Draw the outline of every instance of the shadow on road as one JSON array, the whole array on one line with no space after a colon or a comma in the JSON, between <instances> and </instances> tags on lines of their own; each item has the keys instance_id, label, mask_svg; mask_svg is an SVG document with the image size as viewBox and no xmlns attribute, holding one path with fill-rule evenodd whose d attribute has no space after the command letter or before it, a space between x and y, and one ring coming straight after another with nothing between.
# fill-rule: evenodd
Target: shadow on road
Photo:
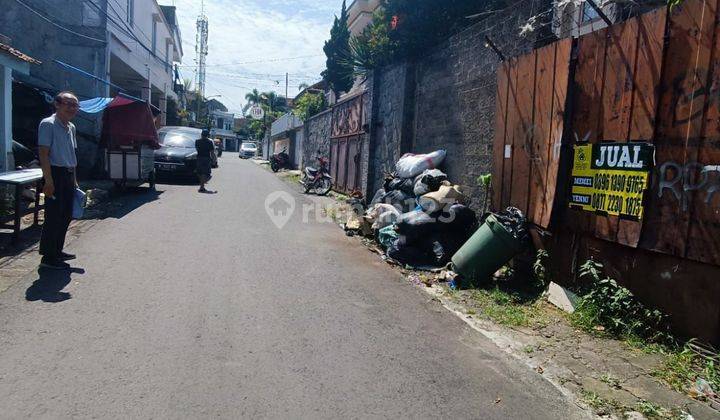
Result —
<instances>
[{"instance_id":1,"label":"shadow on road","mask_svg":"<svg viewBox=\"0 0 720 420\"><path fill-rule=\"evenodd\" d=\"M82 220L103 220L109 218L119 219L124 217L135 210L144 205L150 203L159 199L163 192L143 187L131 187L120 193L113 193L111 200L93 207L86 210Z\"/></svg>"},{"instance_id":2,"label":"shadow on road","mask_svg":"<svg viewBox=\"0 0 720 420\"><path fill-rule=\"evenodd\" d=\"M59 303L73 298L70 293L61 291L71 282L71 273L84 274L85 270L81 268L73 268L69 270L57 270L38 268L38 279L34 281L32 285L26 290L26 300L33 302L38 300L50 303Z\"/></svg>"}]
</instances>

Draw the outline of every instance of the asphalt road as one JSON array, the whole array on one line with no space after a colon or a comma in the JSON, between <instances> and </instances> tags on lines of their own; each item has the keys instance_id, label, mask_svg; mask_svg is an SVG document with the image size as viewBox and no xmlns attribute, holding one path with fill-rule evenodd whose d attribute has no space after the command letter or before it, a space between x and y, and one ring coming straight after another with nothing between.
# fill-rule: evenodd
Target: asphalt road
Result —
<instances>
[{"instance_id":1,"label":"asphalt road","mask_svg":"<svg viewBox=\"0 0 720 420\"><path fill-rule=\"evenodd\" d=\"M566 419L586 416L538 374L519 364L400 276L333 224L318 222L311 208L312 201L257 165L227 152L209 187L220 191L213 195L199 194L193 185L159 185L157 194L136 191L116 216L100 221L68 247L79 256L72 274L35 273L0 295L0 418L399 418ZM284 191L296 201L294 214L282 229L278 229L265 211L266 196L273 191Z\"/></svg>"}]
</instances>

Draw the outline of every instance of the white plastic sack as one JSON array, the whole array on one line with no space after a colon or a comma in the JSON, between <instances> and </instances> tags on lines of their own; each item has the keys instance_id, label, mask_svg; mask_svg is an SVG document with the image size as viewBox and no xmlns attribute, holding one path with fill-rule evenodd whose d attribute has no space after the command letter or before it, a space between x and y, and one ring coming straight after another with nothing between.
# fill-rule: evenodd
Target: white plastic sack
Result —
<instances>
[{"instance_id":1,"label":"white plastic sack","mask_svg":"<svg viewBox=\"0 0 720 420\"><path fill-rule=\"evenodd\" d=\"M413 154L406 154L396 163L396 171L398 176L402 178L409 178L417 176L427 169L434 169L442 163L446 156L446 150L438 150L428 154L421 154L417 155Z\"/></svg>"},{"instance_id":2,"label":"white plastic sack","mask_svg":"<svg viewBox=\"0 0 720 420\"><path fill-rule=\"evenodd\" d=\"M73 204L72 217L74 219L79 219L83 217L86 203L86 193L80 189L78 187L75 191Z\"/></svg>"},{"instance_id":3,"label":"white plastic sack","mask_svg":"<svg viewBox=\"0 0 720 420\"><path fill-rule=\"evenodd\" d=\"M374 229L381 229L392 224L396 222L400 216L400 212L393 206L389 204L377 204L367 213L374 221L372 227Z\"/></svg>"}]
</instances>

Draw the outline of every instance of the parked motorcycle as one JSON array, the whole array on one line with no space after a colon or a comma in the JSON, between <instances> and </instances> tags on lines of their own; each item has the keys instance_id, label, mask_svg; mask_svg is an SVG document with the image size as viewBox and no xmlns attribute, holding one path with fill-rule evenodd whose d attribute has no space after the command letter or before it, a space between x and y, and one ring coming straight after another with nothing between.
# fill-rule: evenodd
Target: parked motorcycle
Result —
<instances>
[{"instance_id":1,"label":"parked motorcycle","mask_svg":"<svg viewBox=\"0 0 720 420\"><path fill-rule=\"evenodd\" d=\"M332 188L332 178L329 173L328 166L328 160L322 157L318 157L319 168L306 167L304 173L302 180L300 182L305 188L305 194L313 190L318 195L323 196L328 194Z\"/></svg>"},{"instance_id":2,"label":"parked motorcycle","mask_svg":"<svg viewBox=\"0 0 720 420\"><path fill-rule=\"evenodd\" d=\"M287 153L287 149L283 149L283 151L279 153L272 155L270 161L270 165L273 172L278 172L279 170L284 168L289 169L291 168L289 155Z\"/></svg>"}]
</instances>

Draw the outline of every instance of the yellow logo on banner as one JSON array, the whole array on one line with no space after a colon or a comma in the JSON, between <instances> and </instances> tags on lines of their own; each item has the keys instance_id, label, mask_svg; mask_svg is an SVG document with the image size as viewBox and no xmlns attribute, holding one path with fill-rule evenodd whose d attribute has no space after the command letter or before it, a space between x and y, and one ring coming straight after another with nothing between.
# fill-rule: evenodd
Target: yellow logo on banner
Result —
<instances>
[{"instance_id":1,"label":"yellow logo on banner","mask_svg":"<svg viewBox=\"0 0 720 420\"><path fill-rule=\"evenodd\" d=\"M570 198L570 207L637 220L643 219L643 196L648 186L649 170L652 163L653 150L652 145L641 143L621 143L619 144L587 144L574 147L574 161L572 175L572 190Z\"/></svg>"}]
</instances>

